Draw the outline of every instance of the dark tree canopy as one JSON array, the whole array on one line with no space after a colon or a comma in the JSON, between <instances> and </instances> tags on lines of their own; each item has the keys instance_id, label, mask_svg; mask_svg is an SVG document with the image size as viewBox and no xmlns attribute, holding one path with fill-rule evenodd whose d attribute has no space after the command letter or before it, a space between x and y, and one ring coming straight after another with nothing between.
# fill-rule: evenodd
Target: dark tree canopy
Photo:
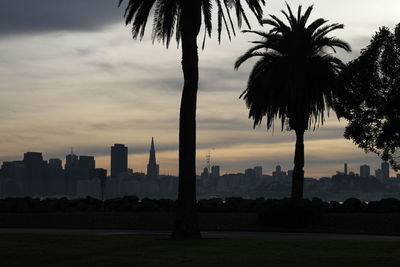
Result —
<instances>
[{"instance_id":1,"label":"dark tree canopy","mask_svg":"<svg viewBox=\"0 0 400 267\"><path fill-rule=\"evenodd\" d=\"M398 24L393 33L388 28L384 27L379 30L372 39L369 45L361 51L361 55L356 59L350 62L342 73L343 90L336 100L336 111L339 117L344 118L349 121L344 134L345 138L350 139L361 148L368 152L373 152L377 154L384 160L389 160L395 170L400 170L399 160L400 156L400 24Z\"/></svg>"},{"instance_id":2,"label":"dark tree canopy","mask_svg":"<svg viewBox=\"0 0 400 267\"><path fill-rule=\"evenodd\" d=\"M301 5L296 15L287 4L288 11L282 11L287 20L288 24L272 14L270 19L263 20L263 24L273 26L269 32L251 31L244 31L256 34L264 38L260 41L253 41L254 46L238 59L235 64L235 68L239 68L242 64L250 58L256 57L260 58L255 65L249 77L247 87L242 95L249 109L249 117L254 118L254 126L260 125L265 116L268 129L272 127L275 119L280 118L283 131L285 124L289 130L306 130L324 122L324 114L331 106L338 75L343 64L331 51L336 52L336 49L343 49L350 52L350 46L340 39L328 35L333 31L344 28L344 24L327 24L327 20L321 18L308 23L313 7L309 6L303 15Z\"/></svg>"},{"instance_id":3,"label":"dark tree canopy","mask_svg":"<svg viewBox=\"0 0 400 267\"><path fill-rule=\"evenodd\" d=\"M132 24L132 32L133 38L143 38L148 20L152 11L154 12L153 19L152 39L161 41L168 46L174 34L178 43L181 39L182 35L182 0L125 0L128 4L125 10L125 20L126 24ZM211 38L212 28L212 12L213 6L217 11L217 24L218 40L221 40L221 33L224 28L227 32L229 39L231 39L231 35L236 35L234 24L231 13L234 10L238 27L241 28L243 21L249 29L250 27L248 16L245 11L247 7L260 23L263 15L262 6L265 5L265 0L200 0L201 4L202 23L204 24L204 31L203 48L207 34ZM124 0L119 0L120 6Z\"/></svg>"}]
</instances>

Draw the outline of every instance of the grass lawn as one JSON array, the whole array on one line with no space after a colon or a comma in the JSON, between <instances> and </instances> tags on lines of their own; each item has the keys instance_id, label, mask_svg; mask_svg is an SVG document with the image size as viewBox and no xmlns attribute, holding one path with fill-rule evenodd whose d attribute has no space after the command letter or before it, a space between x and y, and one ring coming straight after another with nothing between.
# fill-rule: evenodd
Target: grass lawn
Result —
<instances>
[{"instance_id":1,"label":"grass lawn","mask_svg":"<svg viewBox=\"0 0 400 267\"><path fill-rule=\"evenodd\" d=\"M229 266L238 266L242 267L251 266L384 266L400 266L400 242L384 241L350 241L299 239L239 238L207 239L199 241L175 241L162 237L128 236L93 236L59 235L17 234L0 234L0 266L4 267L13 266L70 266L74 267L85 266L93 266L97 267L108 266L136 266L140 267L153 266Z\"/></svg>"}]
</instances>

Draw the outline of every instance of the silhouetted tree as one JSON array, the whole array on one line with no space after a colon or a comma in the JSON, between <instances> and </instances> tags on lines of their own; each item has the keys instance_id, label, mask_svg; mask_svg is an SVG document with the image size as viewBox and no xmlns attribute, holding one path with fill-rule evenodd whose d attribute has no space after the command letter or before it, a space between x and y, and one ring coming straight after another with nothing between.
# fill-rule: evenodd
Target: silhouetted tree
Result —
<instances>
[{"instance_id":1,"label":"silhouetted tree","mask_svg":"<svg viewBox=\"0 0 400 267\"><path fill-rule=\"evenodd\" d=\"M400 24L398 24L393 33L386 27L381 28L375 35L368 46L362 50L361 55L356 59L350 62L341 74L344 84L344 89L336 99L335 104L338 116L344 118L349 121L344 134L345 138L350 139L361 148L368 152L373 152L379 155L384 160L389 160L395 169L400 169L400 79Z\"/></svg>"},{"instance_id":2,"label":"silhouetted tree","mask_svg":"<svg viewBox=\"0 0 400 267\"><path fill-rule=\"evenodd\" d=\"M177 43L181 42L182 54L182 66L184 83L181 101L179 132L179 189L177 207L177 215L172 237L177 239L200 238L196 208L196 175L195 171L196 143L196 109L198 85L198 55L197 38L203 23L204 33L203 48L206 35L211 36L212 28L212 7L216 6L218 21L218 39L220 40L222 28L226 29L230 38L235 32L230 12L234 8L239 28L243 21L250 27L249 22L244 10L244 3L260 22L262 18L262 6L266 2L262 0L168 0L127 0L128 4L125 13L126 24L132 24L132 33L134 38L143 38L145 31L146 24L151 11L153 16L153 26L152 39L161 41L168 46L175 32ZM119 0L120 5L124 0Z\"/></svg>"},{"instance_id":3,"label":"silhouetted tree","mask_svg":"<svg viewBox=\"0 0 400 267\"><path fill-rule=\"evenodd\" d=\"M276 16L270 15L271 19L263 20L263 24L273 26L269 32L251 31L244 31L257 34L263 37L262 41L254 41L255 46L250 49L235 62L236 69L249 58L260 57L250 73L246 90L241 95L244 99L249 110L249 117L254 119L254 127L261 124L263 117L266 116L267 130L272 127L276 118L280 118L282 129L294 130L296 134L296 141L291 199L302 199L304 179L304 132L324 122L324 112L331 107L337 77L343 64L339 59L328 53L329 48L336 52L335 48L341 48L350 52L350 46L345 42L334 37L326 36L331 32L338 29L343 29L343 24L336 24L326 25L327 21L321 18L305 26L314 7L310 6L303 15L300 5L296 17L287 4L288 12L282 11L290 25L286 24Z\"/></svg>"}]
</instances>

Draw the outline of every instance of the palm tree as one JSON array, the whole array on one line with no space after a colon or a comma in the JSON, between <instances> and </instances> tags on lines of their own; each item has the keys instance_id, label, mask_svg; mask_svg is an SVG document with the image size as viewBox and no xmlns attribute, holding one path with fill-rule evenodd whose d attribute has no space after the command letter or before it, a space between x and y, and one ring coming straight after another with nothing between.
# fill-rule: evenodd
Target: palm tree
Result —
<instances>
[{"instance_id":1,"label":"palm tree","mask_svg":"<svg viewBox=\"0 0 400 267\"><path fill-rule=\"evenodd\" d=\"M260 24L262 19L262 7L266 0L155 0L127 0L128 3L124 14L126 24L132 24L132 33L134 38L143 38L148 18L152 13L153 19L153 27L152 36L153 40L161 41L168 47L175 31L176 42L181 42L182 56L182 66L184 82L181 101L179 131L179 187L176 219L172 236L176 239L193 239L200 238L196 208L196 169L195 165L196 151L196 109L198 85L198 55L197 38L203 25L204 29L203 48L206 36L211 37L212 29L212 9L214 5L217 10L217 25L218 38L220 42L222 29L226 28L229 38L235 34L234 24L230 14L231 10L235 10L237 26L241 27L243 20L250 29L249 19L244 10L246 6L253 13ZM119 6L124 1L119 0Z\"/></svg>"},{"instance_id":2,"label":"palm tree","mask_svg":"<svg viewBox=\"0 0 400 267\"><path fill-rule=\"evenodd\" d=\"M246 89L241 95L244 99L249 110L249 117L254 119L254 126L260 125L264 116L266 117L267 130L272 127L276 118L280 119L282 132L285 127L289 130L294 130L296 134L296 142L291 196L293 200L300 200L303 196L304 170L304 132L324 122L324 112L332 107L332 100L335 92L337 77L343 65L342 61L329 52L330 48L335 54L338 47L348 52L351 51L350 46L345 42L334 37L326 36L332 31L345 28L343 24L336 24L326 25L327 21L321 18L314 21L306 26L313 7L309 6L303 15L301 5L298 9L297 16L294 15L289 5L287 5L288 12L282 11L289 24L287 24L272 14L269 19L263 20L263 24L273 26L269 32L251 31L244 31L257 34L262 37L262 41L254 41L255 46L250 49L235 62L235 70L248 59L255 57L260 57L251 71Z\"/></svg>"}]
</instances>

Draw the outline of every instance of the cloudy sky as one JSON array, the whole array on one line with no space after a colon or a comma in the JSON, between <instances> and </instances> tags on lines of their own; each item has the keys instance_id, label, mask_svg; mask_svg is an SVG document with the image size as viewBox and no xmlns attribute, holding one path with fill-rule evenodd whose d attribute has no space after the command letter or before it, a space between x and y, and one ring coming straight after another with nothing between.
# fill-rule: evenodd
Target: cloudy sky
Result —
<instances>
[{"instance_id":1,"label":"cloudy sky","mask_svg":"<svg viewBox=\"0 0 400 267\"><path fill-rule=\"evenodd\" d=\"M109 156L110 146L115 143L123 143L129 146L129 166L136 171L145 171L151 136L155 137L158 163L163 174L177 174L178 120L180 95L182 84L180 61L180 52L174 44L168 49L157 43L153 45L147 35L141 42L132 40L129 26L125 27L122 16L123 8L118 9L116 0L0 0L0 161L21 159L26 151L42 151L46 160L55 157L64 158L71 148L79 155L95 155L98 167L109 168ZM239 34L230 43L225 35L219 46L215 37L207 42L206 49L200 52L200 85L198 101L198 120L197 163L198 173L204 166L207 152L211 150L212 164L220 164L222 173L238 172L257 165L263 166L265 173L270 173L278 162L286 170L293 168L294 132L281 132L278 123L274 132L267 132L265 125L252 130L252 121L248 119L245 105L238 97L245 87L249 71L253 62L249 62L236 73L233 69L233 63L250 45L248 41L258 39L255 35ZM350 43L354 53L338 55L345 61L355 58L380 26L394 27L400 20L400 0L339 0L333 1L315 0L311 1L287 1L291 6L315 4L312 19L319 17L346 24L345 30L337 31L336 35ZM338 121L333 111L324 125L313 132L307 132L305 138L306 176L318 177L331 175L341 169L344 162L348 162L350 170L358 171L359 164L368 163L374 169L381 165L378 157L364 152L342 137L346 121ZM284 1L268 0L265 9L266 14L278 14L284 6Z\"/></svg>"}]
</instances>

